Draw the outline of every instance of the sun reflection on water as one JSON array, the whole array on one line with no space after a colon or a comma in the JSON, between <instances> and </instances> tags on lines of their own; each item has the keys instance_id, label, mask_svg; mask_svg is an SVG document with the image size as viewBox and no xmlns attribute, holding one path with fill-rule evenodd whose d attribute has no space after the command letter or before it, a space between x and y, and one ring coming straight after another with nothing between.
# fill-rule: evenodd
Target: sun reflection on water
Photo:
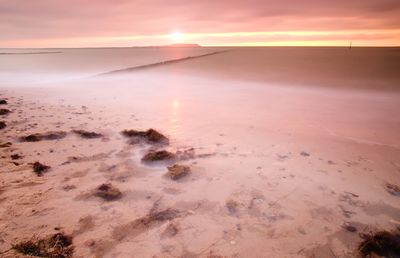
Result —
<instances>
[{"instance_id":1,"label":"sun reflection on water","mask_svg":"<svg viewBox=\"0 0 400 258\"><path fill-rule=\"evenodd\" d=\"M177 134L179 127L179 119L181 103L179 100L176 99L172 101L171 106L170 120L171 128L172 133Z\"/></svg>"}]
</instances>

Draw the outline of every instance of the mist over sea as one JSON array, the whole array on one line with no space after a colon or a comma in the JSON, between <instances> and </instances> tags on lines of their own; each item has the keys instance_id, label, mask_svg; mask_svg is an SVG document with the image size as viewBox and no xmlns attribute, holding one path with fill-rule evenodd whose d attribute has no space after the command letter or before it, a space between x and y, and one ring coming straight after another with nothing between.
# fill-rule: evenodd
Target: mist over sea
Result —
<instances>
[{"instance_id":1,"label":"mist over sea","mask_svg":"<svg viewBox=\"0 0 400 258\"><path fill-rule=\"evenodd\" d=\"M189 57L201 56L212 52L224 52L217 55L174 63L172 68L167 62L164 67L157 67L157 70L180 69L183 74L198 74L216 77L268 83L279 83L291 85L320 86L331 86L341 88L356 87L361 88L398 90L400 83L400 75L398 71L400 62L400 48L370 47L354 47L350 49L345 47L233 47L229 48L215 47L137 47L131 48L33 49L0 49L0 83L33 83L85 78L112 71L136 67Z\"/></svg>"}]
</instances>

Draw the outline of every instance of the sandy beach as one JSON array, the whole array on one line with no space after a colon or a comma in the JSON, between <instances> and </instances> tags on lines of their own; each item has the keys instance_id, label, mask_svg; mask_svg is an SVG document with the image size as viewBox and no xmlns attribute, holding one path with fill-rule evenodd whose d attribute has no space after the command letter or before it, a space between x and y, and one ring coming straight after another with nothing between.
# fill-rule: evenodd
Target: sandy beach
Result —
<instances>
[{"instance_id":1,"label":"sandy beach","mask_svg":"<svg viewBox=\"0 0 400 258\"><path fill-rule=\"evenodd\" d=\"M0 99L5 100L0 109L9 110L0 116L5 126L0 132L0 257L27 257L11 247L17 243L62 232L72 237L73 257L357 257L362 235L379 230L392 230L400 226L400 76L399 72L400 52L397 48L241 48L116 48L112 49L92 49L0 50L8 55L0 55ZM171 176L174 163L190 170L176 177ZM157 158L142 159L146 154L164 150ZM35 172L35 161L43 165ZM134 130L128 135L124 130Z\"/></svg>"}]
</instances>

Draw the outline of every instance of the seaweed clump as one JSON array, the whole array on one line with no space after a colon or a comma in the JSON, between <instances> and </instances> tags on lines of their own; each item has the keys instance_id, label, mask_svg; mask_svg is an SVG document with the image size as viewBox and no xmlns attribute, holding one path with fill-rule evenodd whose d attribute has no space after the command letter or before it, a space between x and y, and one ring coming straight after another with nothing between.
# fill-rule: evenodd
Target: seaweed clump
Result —
<instances>
[{"instance_id":1,"label":"seaweed clump","mask_svg":"<svg viewBox=\"0 0 400 258\"><path fill-rule=\"evenodd\" d=\"M22 158L22 156L18 154L14 154L10 155L10 156L12 160L17 160Z\"/></svg>"},{"instance_id":2,"label":"seaweed clump","mask_svg":"<svg viewBox=\"0 0 400 258\"><path fill-rule=\"evenodd\" d=\"M6 148L12 146L12 143L11 142L7 142L5 143L0 143L0 148Z\"/></svg>"},{"instance_id":3,"label":"seaweed clump","mask_svg":"<svg viewBox=\"0 0 400 258\"><path fill-rule=\"evenodd\" d=\"M387 192L395 196L400 196L400 187L397 185L388 183L387 182L386 187Z\"/></svg>"},{"instance_id":4,"label":"seaweed clump","mask_svg":"<svg viewBox=\"0 0 400 258\"><path fill-rule=\"evenodd\" d=\"M400 229L398 228L397 230L392 232L386 231L380 231L372 234L365 234L361 236L365 239L359 244L358 249L360 253L364 258L370 255L377 255L390 258L395 258L400 257Z\"/></svg>"},{"instance_id":5,"label":"seaweed clump","mask_svg":"<svg viewBox=\"0 0 400 258\"><path fill-rule=\"evenodd\" d=\"M96 193L95 191L95 196L102 198L107 201L110 201L118 199L122 196L122 194L120 190L109 183L105 184L103 184L98 187Z\"/></svg>"},{"instance_id":6,"label":"seaweed clump","mask_svg":"<svg viewBox=\"0 0 400 258\"><path fill-rule=\"evenodd\" d=\"M167 167L168 169L168 173L167 171L166 176L170 177L173 180L177 180L187 175L190 171L190 167L185 165L183 165L175 164L175 165Z\"/></svg>"},{"instance_id":7,"label":"seaweed clump","mask_svg":"<svg viewBox=\"0 0 400 258\"><path fill-rule=\"evenodd\" d=\"M10 113L10 110L8 109L0 109L0 115L6 115Z\"/></svg>"},{"instance_id":8,"label":"seaweed clump","mask_svg":"<svg viewBox=\"0 0 400 258\"><path fill-rule=\"evenodd\" d=\"M44 172L46 172L52 167L43 164L39 162L35 162L34 164L33 162L33 170L38 176L42 176Z\"/></svg>"},{"instance_id":9,"label":"seaweed clump","mask_svg":"<svg viewBox=\"0 0 400 258\"><path fill-rule=\"evenodd\" d=\"M304 151L300 152L300 155L305 157L309 157L310 155L310 154Z\"/></svg>"},{"instance_id":10,"label":"seaweed clump","mask_svg":"<svg viewBox=\"0 0 400 258\"><path fill-rule=\"evenodd\" d=\"M74 247L72 244L72 237L63 233L57 233L44 239L32 240L21 242L12 246L13 249L25 255L40 257L57 258L69 258L73 256Z\"/></svg>"},{"instance_id":11,"label":"seaweed clump","mask_svg":"<svg viewBox=\"0 0 400 258\"><path fill-rule=\"evenodd\" d=\"M115 228L114 227L113 236L116 240L120 241L130 234L139 234L151 228L167 221L170 221L176 218L181 216L181 211L176 209L168 208L161 211L157 211L153 210L148 214L132 221L127 224L121 225Z\"/></svg>"},{"instance_id":12,"label":"seaweed clump","mask_svg":"<svg viewBox=\"0 0 400 258\"><path fill-rule=\"evenodd\" d=\"M99 133L93 132L82 130L73 130L74 133L79 135L81 138L90 139L99 138L103 137L103 135Z\"/></svg>"},{"instance_id":13,"label":"seaweed clump","mask_svg":"<svg viewBox=\"0 0 400 258\"><path fill-rule=\"evenodd\" d=\"M67 136L66 132L60 131L58 132L50 132L42 134L41 133L31 134L26 136L20 137L20 141L25 142L36 142L44 140L58 140L63 138Z\"/></svg>"},{"instance_id":14,"label":"seaweed clump","mask_svg":"<svg viewBox=\"0 0 400 258\"><path fill-rule=\"evenodd\" d=\"M165 150L160 150L162 151L151 151L145 155L142 159L142 161L146 162L150 162L166 160L170 160L175 158L175 154Z\"/></svg>"},{"instance_id":15,"label":"seaweed clump","mask_svg":"<svg viewBox=\"0 0 400 258\"><path fill-rule=\"evenodd\" d=\"M168 138L154 129L149 129L145 131L131 130L124 130L120 133L126 137L132 138L138 140L144 140L151 144L168 144L169 142Z\"/></svg>"},{"instance_id":16,"label":"seaweed clump","mask_svg":"<svg viewBox=\"0 0 400 258\"><path fill-rule=\"evenodd\" d=\"M236 201L232 200L228 200L226 203L226 205L225 205L227 209L229 212L230 213L232 214L237 212L238 211L238 207L239 205Z\"/></svg>"}]
</instances>

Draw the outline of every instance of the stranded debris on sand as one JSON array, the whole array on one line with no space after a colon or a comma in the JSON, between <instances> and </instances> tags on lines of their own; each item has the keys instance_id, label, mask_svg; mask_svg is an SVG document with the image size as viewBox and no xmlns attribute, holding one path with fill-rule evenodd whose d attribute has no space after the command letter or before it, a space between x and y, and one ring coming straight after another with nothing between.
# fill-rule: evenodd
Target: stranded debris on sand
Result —
<instances>
[{"instance_id":1,"label":"stranded debris on sand","mask_svg":"<svg viewBox=\"0 0 400 258\"><path fill-rule=\"evenodd\" d=\"M169 238L173 237L178 234L179 230L177 226L175 225L177 224L171 223L170 222L161 235L161 238Z\"/></svg>"},{"instance_id":2,"label":"stranded debris on sand","mask_svg":"<svg viewBox=\"0 0 400 258\"><path fill-rule=\"evenodd\" d=\"M207 258L225 258L225 256L219 255L215 253L213 253L215 252L211 250L207 256Z\"/></svg>"},{"instance_id":3,"label":"stranded debris on sand","mask_svg":"<svg viewBox=\"0 0 400 258\"><path fill-rule=\"evenodd\" d=\"M6 127L6 123L4 121L0 121L0 129L4 129Z\"/></svg>"},{"instance_id":4,"label":"stranded debris on sand","mask_svg":"<svg viewBox=\"0 0 400 258\"><path fill-rule=\"evenodd\" d=\"M182 215L181 211L176 209L168 208L161 211L152 211L148 214L142 217L123 225L117 226L113 232L113 236L116 240L120 241L130 234L139 234L149 229L150 228L160 224L161 223L172 220Z\"/></svg>"},{"instance_id":5,"label":"stranded debris on sand","mask_svg":"<svg viewBox=\"0 0 400 258\"><path fill-rule=\"evenodd\" d=\"M44 140L57 140L66 137L67 133L62 131L58 131L60 132L49 132L41 134L42 133L31 134L27 136L20 137L20 141L25 142L36 142Z\"/></svg>"},{"instance_id":6,"label":"stranded debris on sand","mask_svg":"<svg viewBox=\"0 0 400 258\"><path fill-rule=\"evenodd\" d=\"M166 174L166 176L170 177L171 179L176 180L181 178L187 175L190 171L190 167L185 165L183 165L175 164L175 165L168 167L168 171Z\"/></svg>"},{"instance_id":7,"label":"stranded debris on sand","mask_svg":"<svg viewBox=\"0 0 400 258\"><path fill-rule=\"evenodd\" d=\"M187 148L189 149L179 150L176 152L176 156L181 160L185 160L192 159L196 157L195 152L195 149L193 148ZM199 154L197 157L206 157L203 155L208 155L206 154Z\"/></svg>"},{"instance_id":8,"label":"stranded debris on sand","mask_svg":"<svg viewBox=\"0 0 400 258\"><path fill-rule=\"evenodd\" d=\"M386 187L387 192L388 192L393 195L396 196L400 196L400 187L397 185L388 183L387 182Z\"/></svg>"},{"instance_id":9,"label":"stranded debris on sand","mask_svg":"<svg viewBox=\"0 0 400 258\"><path fill-rule=\"evenodd\" d=\"M14 154L10 155L10 156L12 160L17 160L22 158L22 156L18 154Z\"/></svg>"},{"instance_id":10,"label":"stranded debris on sand","mask_svg":"<svg viewBox=\"0 0 400 258\"><path fill-rule=\"evenodd\" d=\"M361 237L365 239L360 243L359 248L360 253L365 257L369 256L374 257L377 255L380 257L399 257L400 251L400 228L392 232L386 231L380 231L373 234L366 234L368 235L363 234Z\"/></svg>"},{"instance_id":11,"label":"stranded debris on sand","mask_svg":"<svg viewBox=\"0 0 400 258\"><path fill-rule=\"evenodd\" d=\"M127 137L131 138L137 141L133 143L135 143L141 140L144 140L152 144L168 144L169 142L168 138L154 129L148 129L147 131L129 130L125 130L120 133L126 137Z\"/></svg>"},{"instance_id":12,"label":"stranded debris on sand","mask_svg":"<svg viewBox=\"0 0 400 258\"><path fill-rule=\"evenodd\" d=\"M44 239L28 240L30 241L21 242L12 246L13 249L25 255L40 257L59 258L68 258L73 256L74 248L72 244L72 237L64 234L65 233L57 233Z\"/></svg>"},{"instance_id":13,"label":"stranded debris on sand","mask_svg":"<svg viewBox=\"0 0 400 258\"><path fill-rule=\"evenodd\" d=\"M10 110L8 109L0 109L0 115L6 115L10 113Z\"/></svg>"},{"instance_id":14,"label":"stranded debris on sand","mask_svg":"<svg viewBox=\"0 0 400 258\"><path fill-rule=\"evenodd\" d=\"M305 157L309 157L311 155L308 153L303 151L299 153L301 154L300 155Z\"/></svg>"},{"instance_id":15,"label":"stranded debris on sand","mask_svg":"<svg viewBox=\"0 0 400 258\"><path fill-rule=\"evenodd\" d=\"M353 233L357 231L357 228L350 223L348 222L345 223L341 226L346 230Z\"/></svg>"},{"instance_id":16,"label":"stranded debris on sand","mask_svg":"<svg viewBox=\"0 0 400 258\"><path fill-rule=\"evenodd\" d=\"M175 154L165 150L160 150L162 151L151 151L145 155L142 159L143 162L150 162L166 160L170 160L175 158Z\"/></svg>"},{"instance_id":17,"label":"stranded debris on sand","mask_svg":"<svg viewBox=\"0 0 400 258\"><path fill-rule=\"evenodd\" d=\"M153 222L154 221L162 221L171 220L179 216L181 211L174 209L169 208L162 211L156 212L151 212L146 216L141 218L140 221L145 225L147 225Z\"/></svg>"},{"instance_id":18,"label":"stranded debris on sand","mask_svg":"<svg viewBox=\"0 0 400 258\"><path fill-rule=\"evenodd\" d=\"M52 167L43 164L39 162L35 162L34 164L33 162L33 170L38 176L42 176L44 172L46 172Z\"/></svg>"},{"instance_id":19,"label":"stranded debris on sand","mask_svg":"<svg viewBox=\"0 0 400 258\"><path fill-rule=\"evenodd\" d=\"M103 184L97 188L96 193L95 191L95 196L102 198L107 201L110 201L118 199L122 196L122 194L120 190L109 183L105 184Z\"/></svg>"},{"instance_id":20,"label":"stranded debris on sand","mask_svg":"<svg viewBox=\"0 0 400 258\"><path fill-rule=\"evenodd\" d=\"M236 201L232 200L228 200L226 203L226 208L228 209L229 213L231 213L232 214L237 212L239 204Z\"/></svg>"},{"instance_id":21,"label":"stranded debris on sand","mask_svg":"<svg viewBox=\"0 0 400 258\"><path fill-rule=\"evenodd\" d=\"M82 138L90 139L99 138L103 137L103 135L99 133L93 132L82 130L73 130L74 133L79 135Z\"/></svg>"},{"instance_id":22,"label":"stranded debris on sand","mask_svg":"<svg viewBox=\"0 0 400 258\"><path fill-rule=\"evenodd\" d=\"M0 143L0 148L6 148L12 146L12 143L11 142L7 142L5 143Z\"/></svg>"},{"instance_id":23,"label":"stranded debris on sand","mask_svg":"<svg viewBox=\"0 0 400 258\"><path fill-rule=\"evenodd\" d=\"M4 105L8 104L6 100L4 99L0 99L0 105Z\"/></svg>"}]
</instances>

